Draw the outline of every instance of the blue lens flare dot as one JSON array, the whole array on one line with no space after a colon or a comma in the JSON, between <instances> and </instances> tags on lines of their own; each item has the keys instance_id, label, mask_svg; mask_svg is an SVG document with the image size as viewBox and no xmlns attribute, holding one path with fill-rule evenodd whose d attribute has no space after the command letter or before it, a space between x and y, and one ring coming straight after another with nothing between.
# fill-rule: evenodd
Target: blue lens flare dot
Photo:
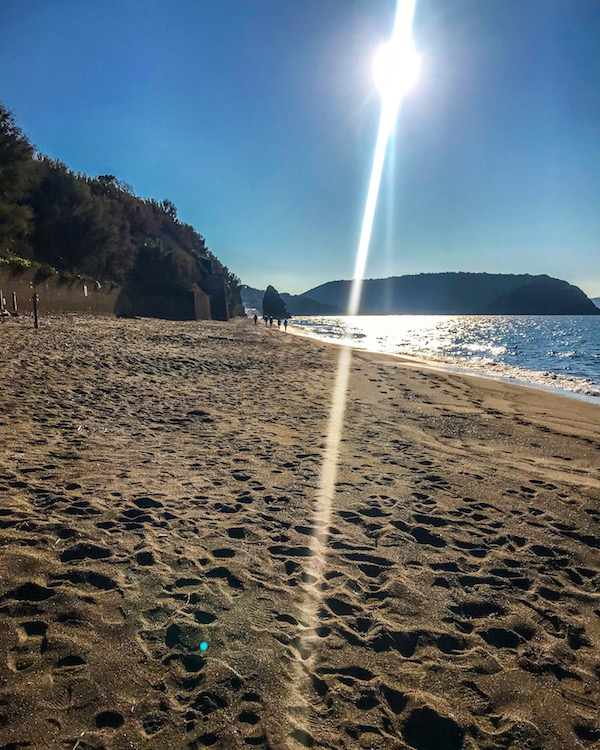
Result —
<instances>
[{"instance_id":1,"label":"blue lens flare dot","mask_svg":"<svg viewBox=\"0 0 600 750\"><path fill-rule=\"evenodd\" d=\"M207 642L202 642L200 645L200 650L202 651L206 651L208 647L208 646Z\"/></svg>"}]
</instances>

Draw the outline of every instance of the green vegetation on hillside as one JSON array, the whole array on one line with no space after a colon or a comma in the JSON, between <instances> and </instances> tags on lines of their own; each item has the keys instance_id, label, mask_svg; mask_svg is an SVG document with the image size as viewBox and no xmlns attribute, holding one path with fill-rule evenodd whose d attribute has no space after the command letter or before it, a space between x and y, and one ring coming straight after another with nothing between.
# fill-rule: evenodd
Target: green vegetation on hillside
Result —
<instances>
[{"instance_id":1,"label":"green vegetation on hillside","mask_svg":"<svg viewBox=\"0 0 600 750\"><path fill-rule=\"evenodd\" d=\"M585 314L598 314L598 310L580 289L562 280L551 278L546 275L467 273L448 272L444 273L429 273L381 279L366 279L363 283L359 314ZM352 282L344 280L329 282L306 292L305 296L324 304L333 305L342 309L347 308Z\"/></svg>"},{"instance_id":2,"label":"green vegetation on hillside","mask_svg":"<svg viewBox=\"0 0 600 750\"><path fill-rule=\"evenodd\" d=\"M0 104L0 256L14 267L17 258L60 272L68 271L78 273L101 281L132 286L137 290L152 293L170 293L203 287L203 281L210 272L224 274L230 314L241 311L240 280L209 251L203 237L191 226L179 221L175 205L169 199L161 202L135 197L130 187L112 175L103 175L93 178L72 172L64 163L39 155L17 125L11 113Z\"/></svg>"}]
</instances>

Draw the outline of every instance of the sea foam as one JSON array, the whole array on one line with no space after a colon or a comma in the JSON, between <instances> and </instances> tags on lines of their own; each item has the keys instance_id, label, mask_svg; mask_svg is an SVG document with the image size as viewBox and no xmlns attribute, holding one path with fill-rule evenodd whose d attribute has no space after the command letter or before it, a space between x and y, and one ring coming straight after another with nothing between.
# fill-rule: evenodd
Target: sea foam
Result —
<instances>
[{"instance_id":1,"label":"sea foam","mask_svg":"<svg viewBox=\"0 0 600 750\"><path fill-rule=\"evenodd\" d=\"M600 318L593 316L482 316L394 315L388 316L312 316L293 319L292 331L327 341L334 341L370 351L411 357L440 365L455 371L478 374L542 388L592 400L600 400Z\"/></svg>"}]
</instances>

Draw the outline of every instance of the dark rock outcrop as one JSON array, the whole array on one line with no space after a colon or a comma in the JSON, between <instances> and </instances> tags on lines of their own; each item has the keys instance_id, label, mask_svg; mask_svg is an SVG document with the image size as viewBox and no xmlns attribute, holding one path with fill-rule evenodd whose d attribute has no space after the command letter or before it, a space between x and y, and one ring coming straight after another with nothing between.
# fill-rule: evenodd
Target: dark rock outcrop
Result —
<instances>
[{"instance_id":1,"label":"dark rock outcrop","mask_svg":"<svg viewBox=\"0 0 600 750\"><path fill-rule=\"evenodd\" d=\"M262 306L264 315L278 319L285 319L291 317L287 310L285 305L278 292L273 286L269 285L266 290L263 297Z\"/></svg>"}]
</instances>

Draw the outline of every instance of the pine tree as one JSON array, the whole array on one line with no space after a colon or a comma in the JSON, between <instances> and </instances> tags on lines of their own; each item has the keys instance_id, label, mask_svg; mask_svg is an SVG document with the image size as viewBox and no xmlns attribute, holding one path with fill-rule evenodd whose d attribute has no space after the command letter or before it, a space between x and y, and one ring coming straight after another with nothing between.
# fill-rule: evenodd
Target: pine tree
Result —
<instances>
[{"instance_id":1,"label":"pine tree","mask_svg":"<svg viewBox=\"0 0 600 750\"><path fill-rule=\"evenodd\" d=\"M24 201L32 173L34 148L18 127L12 114L0 103L0 251L9 250L29 232L31 217L31 211Z\"/></svg>"}]
</instances>

